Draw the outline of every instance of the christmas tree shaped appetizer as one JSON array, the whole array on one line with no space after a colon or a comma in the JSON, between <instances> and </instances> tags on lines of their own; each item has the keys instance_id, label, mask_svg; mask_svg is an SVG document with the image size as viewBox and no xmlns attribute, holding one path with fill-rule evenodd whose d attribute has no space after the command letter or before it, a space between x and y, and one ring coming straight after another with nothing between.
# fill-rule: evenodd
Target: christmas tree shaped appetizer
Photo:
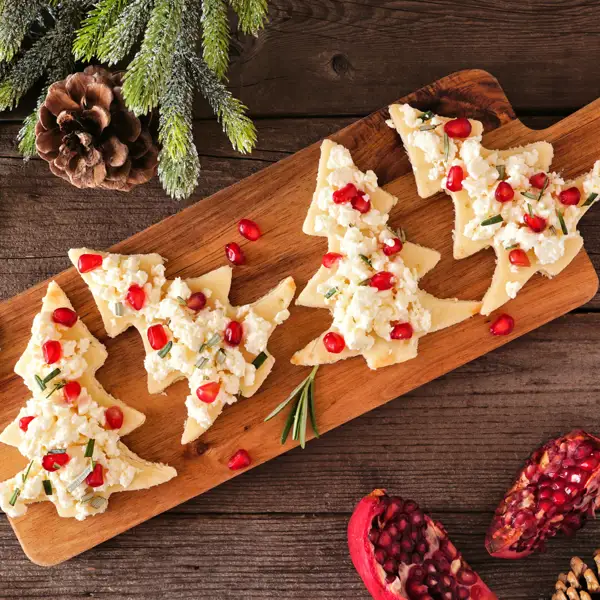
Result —
<instances>
[{"instance_id":1,"label":"christmas tree shaped appetizer","mask_svg":"<svg viewBox=\"0 0 600 600\"><path fill-rule=\"evenodd\" d=\"M377 176L371 170L364 174L354 164L349 150L327 139L322 143L316 190L302 229L305 234L328 237L328 252L323 256L322 265L299 296L297 303L308 307L328 308L334 317L331 328L294 355L291 362L301 365L325 364L362 354L371 370L412 359L417 355L418 340L425 335L463 321L480 311L480 303L437 298L418 288L418 280L434 267L441 257L438 252L404 241L402 232L394 232L387 225L389 213L398 200L377 186Z\"/></svg>"},{"instance_id":2,"label":"christmas tree shaped appetizer","mask_svg":"<svg viewBox=\"0 0 600 600\"><path fill-rule=\"evenodd\" d=\"M69 255L89 287L99 308L109 335L114 336L133 325L137 328L144 342L146 352L145 365L150 393L160 393L177 380L188 378L190 393L186 400L188 412L181 444L195 440L211 426L227 404L236 403L238 393L247 398L256 393L272 369L275 359L267 350L267 342L275 327L289 317L288 308L296 290L293 279L288 277L266 295L252 304L236 307L231 306L228 299L232 280L232 269L226 265L197 278L165 281L163 259L157 254L130 256L118 255L86 249L70 250Z\"/></svg>"},{"instance_id":3,"label":"christmas tree shaped appetizer","mask_svg":"<svg viewBox=\"0 0 600 600\"><path fill-rule=\"evenodd\" d=\"M148 462L133 454L119 439L145 422L145 416L108 394L95 378L95 373L105 362L107 355L104 347L79 319L67 297L56 283L50 282L41 311L34 319L31 339L15 368L33 394L17 417L0 435L0 441L16 447L30 461L27 467L10 480L0 483L0 507L11 517L21 516L26 512L28 504L47 500L53 502L60 517L74 517L79 520L106 510L109 496L116 492L145 489L165 482L176 476L176 470L166 465Z\"/></svg>"},{"instance_id":4,"label":"christmas tree shaped appetizer","mask_svg":"<svg viewBox=\"0 0 600 600\"><path fill-rule=\"evenodd\" d=\"M455 209L454 244L454 258L461 259L492 246L497 256L497 264L490 287L483 299L481 313L487 315L516 295L523 285L538 271L549 278L557 275L572 261L583 245L583 240L577 229L578 222L600 193L600 164L596 164L591 172L574 181L566 182L557 174L548 172L553 156L553 148L548 142L539 142L523 147L500 151L488 150L482 146L482 123L464 118L450 119L417 110L407 105L391 105L390 110L393 125L400 134L413 168L419 195L426 198L444 189L452 197Z\"/></svg>"}]
</instances>

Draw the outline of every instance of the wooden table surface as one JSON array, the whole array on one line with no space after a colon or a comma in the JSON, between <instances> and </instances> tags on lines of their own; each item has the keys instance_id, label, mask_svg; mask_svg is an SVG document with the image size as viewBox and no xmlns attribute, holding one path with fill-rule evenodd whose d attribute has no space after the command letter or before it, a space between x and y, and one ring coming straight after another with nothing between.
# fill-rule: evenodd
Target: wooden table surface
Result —
<instances>
[{"instance_id":1,"label":"wooden table surface","mask_svg":"<svg viewBox=\"0 0 600 600\"><path fill-rule=\"evenodd\" d=\"M531 450L549 438L581 426L600 434L597 366L600 360L600 294L584 307L309 444L142 525L50 571L28 562L4 517L0 517L0 598L192 598L200 600L367 600L369 596L351 565L346 546L346 524L356 501L377 486L417 500L446 525L454 542L502 600L549 599L556 577L574 553L588 558L599 543L597 523L592 522L574 538L554 538L546 553L515 562L490 559L482 544L494 507ZM518 115L530 126L543 127L595 99L599 92L600 66L599 4L590 0L564 0L559 3L536 0L474 1L272 0L268 30L258 38L235 39L231 86L251 108L259 130L258 149L250 156L239 156L231 150L205 105L198 102L196 136L203 167L202 181L190 202L194 202L286 156L399 97L461 68L484 68L499 78ZM157 181L128 194L77 190L51 175L41 159L23 163L15 151L14 138L22 111L0 115L0 298L7 298L68 267L67 249L78 246L107 247L180 210L185 205L167 199ZM600 209L594 209L581 225L589 254L600 272Z\"/></svg>"}]
</instances>

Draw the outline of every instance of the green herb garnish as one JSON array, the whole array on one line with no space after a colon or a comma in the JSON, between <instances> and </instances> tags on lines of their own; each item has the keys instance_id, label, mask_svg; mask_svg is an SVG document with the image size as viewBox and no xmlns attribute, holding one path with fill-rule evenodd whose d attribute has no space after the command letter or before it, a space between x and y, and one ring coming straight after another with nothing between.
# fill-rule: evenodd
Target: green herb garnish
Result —
<instances>
[{"instance_id":1,"label":"green herb garnish","mask_svg":"<svg viewBox=\"0 0 600 600\"><path fill-rule=\"evenodd\" d=\"M90 501L94 496L94 493L92 492L88 492L78 501L81 503L86 503Z\"/></svg>"},{"instance_id":2,"label":"green herb garnish","mask_svg":"<svg viewBox=\"0 0 600 600\"><path fill-rule=\"evenodd\" d=\"M95 439L91 438L90 438L87 443L86 449L84 454L85 458L91 458L93 455L95 443Z\"/></svg>"},{"instance_id":3,"label":"green herb garnish","mask_svg":"<svg viewBox=\"0 0 600 600\"><path fill-rule=\"evenodd\" d=\"M158 356L161 358L165 358L170 351L173 345L173 343L171 340L158 352Z\"/></svg>"},{"instance_id":4,"label":"green herb garnish","mask_svg":"<svg viewBox=\"0 0 600 600\"><path fill-rule=\"evenodd\" d=\"M105 497L99 496L94 496L91 501L90 504L94 509L99 509L106 501Z\"/></svg>"},{"instance_id":5,"label":"green herb garnish","mask_svg":"<svg viewBox=\"0 0 600 600\"><path fill-rule=\"evenodd\" d=\"M370 259L366 256L362 254L359 255L359 256L363 262L369 266L371 269L372 267L372 263Z\"/></svg>"},{"instance_id":6,"label":"green herb garnish","mask_svg":"<svg viewBox=\"0 0 600 600\"><path fill-rule=\"evenodd\" d=\"M598 196L598 193L591 193L583 204L582 206L587 206L591 205L595 201Z\"/></svg>"},{"instance_id":7,"label":"green herb garnish","mask_svg":"<svg viewBox=\"0 0 600 600\"><path fill-rule=\"evenodd\" d=\"M370 278L363 279L365 280L360 281L358 285L361 286L366 286L370 284L371 280Z\"/></svg>"},{"instance_id":8,"label":"green herb garnish","mask_svg":"<svg viewBox=\"0 0 600 600\"><path fill-rule=\"evenodd\" d=\"M60 369L56 368L48 374L42 381L44 385L48 383L58 375L61 373Z\"/></svg>"},{"instance_id":9,"label":"green herb garnish","mask_svg":"<svg viewBox=\"0 0 600 600\"><path fill-rule=\"evenodd\" d=\"M556 228L552 225L550 225L549 230L551 231L552 235L557 235L557 233Z\"/></svg>"},{"instance_id":10,"label":"green herb garnish","mask_svg":"<svg viewBox=\"0 0 600 600\"><path fill-rule=\"evenodd\" d=\"M88 465L69 485L67 488L67 492L71 493L78 487L82 484L86 477L92 473L93 469L92 465Z\"/></svg>"},{"instance_id":11,"label":"green herb garnish","mask_svg":"<svg viewBox=\"0 0 600 600\"><path fill-rule=\"evenodd\" d=\"M22 481L24 485L28 477L33 464L33 459L29 464L25 472L22 477Z\"/></svg>"},{"instance_id":12,"label":"green herb garnish","mask_svg":"<svg viewBox=\"0 0 600 600\"><path fill-rule=\"evenodd\" d=\"M52 495L53 491L51 481L46 479L42 481L44 489L44 490L47 496L48 496Z\"/></svg>"},{"instance_id":13,"label":"green herb garnish","mask_svg":"<svg viewBox=\"0 0 600 600\"><path fill-rule=\"evenodd\" d=\"M396 234L403 244L404 243L405 243L407 239L406 233L405 232L402 228L398 228L396 232Z\"/></svg>"},{"instance_id":14,"label":"green herb garnish","mask_svg":"<svg viewBox=\"0 0 600 600\"><path fill-rule=\"evenodd\" d=\"M568 235L568 230L566 224L564 220L563 213L557 209L556 213L561 227L562 232L564 235Z\"/></svg>"},{"instance_id":15,"label":"green herb garnish","mask_svg":"<svg viewBox=\"0 0 600 600\"><path fill-rule=\"evenodd\" d=\"M522 196L532 200L538 200L538 196L535 195L529 192L521 192Z\"/></svg>"},{"instance_id":16,"label":"green herb garnish","mask_svg":"<svg viewBox=\"0 0 600 600\"><path fill-rule=\"evenodd\" d=\"M21 492L22 491L18 488L15 488L15 489L11 498L9 502L10 506L14 506Z\"/></svg>"},{"instance_id":17,"label":"green herb garnish","mask_svg":"<svg viewBox=\"0 0 600 600\"><path fill-rule=\"evenodd\" d=\"M119 317L123 316L124 308L123 304L120 302L115 302L114 305L114 311L115 315Z\"/></svg>"},{"instance_id":18,"label":"green herb garnish","mask_svg":"<svg viewBox=\"0 0 600 600\"><path fill-rule=\"evenodd\" d=\"M327 291L327 292L324 296L325 299L329 299L339 291L337 287L334 287Z\"/></svg>"},{"instance_id":19,"label":"green herb garnish","mask_svg":"<svg viewBox=\"0 0 600 600\"><path fill-rule=\"evenodd\" d=\"M444 142L444 161L448 161L450 149L450 142L448 134L444 131L444 138L443 136Z\"/></svg>"},{"instance_id":20,"label":"green herb garnish","mask_svg":"<svg viewBox=\"0 0 600 600\"><path fill-rule=\"evenodd\" d=\"M196 362L195 366L200 369L204 367L205 365L209 360L207 357L202 357Z\"/></svg>"},{"instance_id":21,"label":"green herb garnish","mask_svg":"<svg viewBox=\"0 0 600 600\"><path fill-rule=\"evenodd\" d=\"M434 113L433 112L429 110L430 111L423 112L418 118L422 120L424 122L431 119L434 115Z\"/></svg>"},{"instance_id":22,"label":"green herb garnish","mask_svg":"<svg viewBox=\"0 0 600 600\"><path fill-rule=\"evenodd\" d=\"M218 364L222 364L225 362L226 358L226 353L224 349L220 348L217 353L216 356L216 361Z\"/></svg>"},{"instance_id":23,"label":"green herb garnish","mask_svg":"<svg viewBox=\"0 0 600 600\"><path fill-rule=\"evenodd\" d=\"M533 217L534 216L532 208L530 203L527 203L527 206L529 215Z\"/></svg>"},{"instance_id":24,"label":"green herb garnish","mask_svg":"<svg viewBox=\"0 0 600 600\"><path fill-rule=\"evenodd\" d=\"M265 418L265 422L268 421L284 410L289 404L293 402L293 407L286 420L281 437L281 444L286 442L291 429L292 431L292 438L299 441L302 448L306 446L306 429L309 413L313 431L316 437L320 437L316 424L316 415L314 403L314 381L319 366L316 365L308 376L294 389L290 395Z\"/></svg>"},{"instance_id":25,"label":"green herb garnish","mask_svg":"<svg viewBox=\"0 0 600 600\"><path fill-rule=\"evenodd\" d=\"M55 392L65 387L66 383L65 381L61 381L61 382L55 384L54 387L46 397L47 398L51 397Z\"/></svg>"},{"instance_id":26,"label":"green herb garnish","mask_svg":"<svg viewBox=\"0 0 600 600\"><path fill-rule=\"evenodd\" d=\"M182 306L187 306L187 304L186 300L181 297L182 296L177 296L176 299L178 303Z\"/></svg>"},{"instance_id":27,"label":"green herb garnish","mask_svg":"<svg viewBox=\"0 0 600 600\"><path fill-rule=\"evenodd\" d=\"M48 451L48 454L62 454L66 453L66 450L64 449L53 449Z\"/></svg>"},{"instance_id":28,"label":"green herb garnish","mask_svg":"<svg viewBox=\"0 0 600 600\"><path fill-rule=\"evenodd\" d=\"M481 222L481 226L487 226L503 222L503 217L499 214L484 220L484 221Z\"/></svg>"},{"instance_id":29,"label":"green herb garnish","mask_svg":"<svg viewBox=\"0 0 600 600\"><path fill-rule=\"evenodd\" d=\"M498 176L499 180L504 180L506 176L506 172L505 165L503 164L501 165L497 165L496 168L498 172Z\"/></svg>"},{"instance_id":30,"label":"green herb garnish","mask_svg":"<svg viewBox=\"0 0 600 600\"><path fill-rule=\"evenodd\" d=\"M34 376L37 383L41 390L41 391L45 391L46 390L46 386L43 381L39 375L35 374Z\"/></svg>"},{"instance_id":31,"label":"green herb garnish","mask_svg":"<svg viewBox=\"0 0 600 600\"><path fill-rule=\"evenodd\" d=\"M215 333L209 340L206 345L208 346L206 347L212 347L219 343L221 340L221 336L217 333Z\"/></svg>"},{"instance_id":32,"label":"green herb garnish","mask_svg":"<svg viewBox=\"0 0 600 600\"><path fill-rule=\"evenodd\" d=\"M419 131L428 131L436 129L437 126L432 124L427 124L429 125L422 125L418 127Z\"/></svg>"},{"instance_id":33,"label":"green herb garnish","mask_svg":"<svg viewBox=\"0 0 600 600\"><path fill-rule=\"evenodd\" d=\"M268 355L263 351L255 357L255 358L252 362L253 366L257 369L259 369L264 363L267 359Z\"/></svg>"},{"instance_id":34,"label":"green herb garnish","mask_svg":"<svg viewBox=\"0 0 600 600\"><path fill-rule=\"evenodd\" d=\"M549 177L546 176L543 186L537 198L538 203L542 198L549 184Z\"/></svg>"}]
</instances>

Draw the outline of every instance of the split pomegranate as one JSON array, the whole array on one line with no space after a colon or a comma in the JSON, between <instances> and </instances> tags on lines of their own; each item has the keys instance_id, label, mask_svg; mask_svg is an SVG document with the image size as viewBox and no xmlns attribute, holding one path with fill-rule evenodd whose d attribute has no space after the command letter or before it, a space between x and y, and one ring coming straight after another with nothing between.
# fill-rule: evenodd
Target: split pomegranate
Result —
<instances>
[{"instance_id":1,"label":"split pomegranate","mask_svg":"<svg viewBox=\"0 0 600 600\"><path fill-rule=\"evenodd\" d=\"M254 241L258 240L261 236L261 232L258 226L254 221L247 219L241 219L238 225L238 229L241 235L250 241Z\"/></svg>"},{"instance_id":2,"label":"split pomegranate","mask_svg":"<svg viewBox=\"0 0 600 600\"><path fill-rule=\"evenodd\" d=\"M384 271L373 274L370 280L370 286L375 288L379 291L385 291L393 288L396 281L395 277L392 273Z\"/></svg>"},{"instance_id":3,"label":"split pomegranate","mask_svg":"<svg viewBox=\"0 0 600 600\"><path fill-rule=\"evenodd\" d=\"M490 332L492 335L499 336L508 335L513 331L515 323L513 317L505 313L500 315L490 326Z\"/></svg>"},{"instance_id":4,"label":"split pomegranate","mask_svg":"<svg viewBox=\"0 0 600 600\"><path fill-rule=\"evenodd\" d=\"M187 307L195 312L198 312L203 309L206 305L207 300L206 295L202 292L194 292L189 297L186 302Z\"/></svg>"},{"instance_id":5,"label":"split pomegranate","mask_svg":"<svg viewBox=\"0 0 600 600\"><path fill-rule=\"evenodd\" d=\"M407 322L400 323L396 322L393 325L390 335L391 339L396 340L407 340L412 338L413 334L413 328L411 324Z\"/></svg>"},{"instance_id":6,"label":"split pomegranate","mask_svg":"<svg viewBox=\"0 0 600 600\"><path fill-rule=\"evenodd\" d=\"M499 202L504 203L509 202L513 200L515 194L514 190L510 184L505 181L501 181L496 188L495 193L495 199Z\"/></svg>"},{"instance_id":7,"label":"split pomegranate","mask_svg":"<svg viewBox=\"0 0 600 600\"><path fill-rule=\"evenodd\" d=\"M521 249L517 248L509 251L509 262L513 265L521 267L530 267L530 261L528 256L526 252Z\"/></svg>"},{"instance_id":8,"label":"split pomegranate","mask_svg":"<svg viewBox=\"0 0 600 600\"><path fill-rule=\"evenodd\" d=\"M367 213L371 209L371 204L369 200L365 198L365 194L361 191L357 191L357 195L354 196L351 200L351 204L354 209L363 214Z\"/></svg>"},{"instance_id":9,"label":"split pomegranate","mask_svg":"<svg viewBox=\"0 0 600 600\"><path fill-rule=\"evenodd\" d=\"M27 432L30 422L35 419L35 416L26 416L19 419L19 427L22 431Z\"/></svg>"},{"instance_id":10,"label":"split pomegranate","mask_svg":"<svg viewBox=\"0 0 600 600\"><path fill-rule=\"evenodd\" d=\"M472 128L470 121L465 117L451 120L445 123L444 128L445 133L451 138L467 138L471 134Z\"/></svg>"},{"instance_id":11,"label":"split pomegranate","mask_svg":"<svg viewBox=\"0 0 600 600\"><path fill-rule=\"evenodd\" d=\"M50 471L55 471L66 465L70 460L70 456L65 452L58 453L50 453L46 455L42 458L42 466L45 470Z\"/></svg>"},{"instance_id":12,"label":"split pomegranate","mask_svg":"<svg viewBox=\"0 0 600 600\"><path fill-rule=\"evenodd\" d=\"M81 392L81 384L77 381L70 381L65 384L63 389L64 399L68 404L72 404L77 401Z\"/></svg>"},{"instance_id":13,"label":"split pomegranate","mask_svg":"<svg viewBox=\"0 0 600 600\"><path fill-rule=\"evenodd\" d=\"M543 189L546 184L547 179L548 179L546 174L542 172L535 174L530 177L529 182L532 186L538 189Z\"/></svg>"},{"instance_id":14,"label":"split pomegranate","mask_svg":"<svg viewBox=\"0 0 600 600\"><path fill-rule=\"evenodd\" d=\"M129 287L125 300L134 310L138 311L142 309L145 303L146 295L142 287L136 284L134 284Z\"/></svg>"},{"instance_id":15,"label":"split pomegranate","mask_svg":"<svg viewBox=\"0 0 600 600\"><path fill-rule=\"evenodd\" d=\"M234 242L230 242L225 247L226 257L232 264L237 265L243 265L245 262L245 256L239 245Z\"/></svg>"},{"instance_id":16,"label":"split pomegranate","mask_svg":"<svg viewBox=\"0 0 600 600\"><path fill-rule=\"evenodd\" d=\"M45 342L42 346L42 350L45 362L49 365L55 363L59 361L62 355L62 347L59 341L55 340L50 340Z\"/></svg>"},{"instance_id":17,"label":"split pomegranate","mask_svg":"<svg viewBox=\"0 0 600 600\"><path fill-rule=\"evenodd\" d=\"M114 430L119 429L122 427L124 419L124 414L120 407L114 405L106 409L105 414L106 426L110 429Z\"/></svg>"},{"instance_id":18,"label":"split pomegranate","mask_svg":"<svg viewBox=\"0 0 600 600\"><path fill-rule=\"evenodd\" d=\"M559 197L560 202L564 205L570 206L579 204L581 197L581 193L577 187L572 187L567 189L560 192Z\"/></svg>"},{"instance_id":19,"label":"split pomegranate","mask_svg":"<svg viewBox=\"0 0 600 600\"><path fill-rule=\"evenodd\" d=\"M462 182L464 178L464 174L463 169L458 165L454 165L456 166L451 167L448 173L446 180L446 187L449 191L454 192L462 191L463 187Z\"/></svg>"},{"instance_id":20,"label":"split pomegranate","mask_svg":"<svg viewBox=\"0 0 600 600\"><path fill-rule=\"evenodd\" d=\"M398 253L402 250L403 246L401 240L397 238L392 239L387 241L383 244L383 252L387 257L392 256Z\"/></svg>"},{"instance_id":21,"label":"split pomegranate","mask_svg":"<svg viewBox=\"0 0 600 600\"><path fill-rule=\"evenodd\" d=\"M53 322L64 326L70 328L74 326L78 319L77 314L74 310L66 307L62 307L54 310L52 314L52 320Z\"/></svg>"},{"instance_id":22,"label":"split pomegranate","mask_svg":"<svg viewBox=\"0 0 600 600\"><path fill-rule=\"evenodd\" d=\"M227 326L224 332L224 338L226 343L231 346L237 346L241 343L243 335L243 328L242 324L236 321L231 321Z\"/></svg>"},{"instance_id":23,"label":"split pomegranate","mask_svg":"<svg viewBox=\"0 0 600 600\"><path fill-rule=\"evenodd\" d=\"M546 228L547 221L542 217L535 215L525 214L523 218L525 223L532 231L536 233L542 233Z\"/></svg>"},{"instance_id":24,"label":"split pomegranate","mask_svg":"<svg viewBox=\"0 0 600 600\"><path fill-rule=\"evenodd\" d=\"M486 537L486 547L492 556L503 558L520 558L543 549L547 540L561 531L567 534L572 533L584 525L587 517L592 514L600 503L600 439L581 430L576 430L562 437L549 441L532 454L498 507Z\"/></svg>"},{"instance_id":25,"label":"split pomegranate","mask_svg":"<svg viewBox=\"0 0 600 600\"><path fill-rule=\"evenodd\" d=\"M103 256L96 254L82 254L78 260L78 269L80 273L86 273L96 269L102 266L103 260Z\"/></svg>"},{"instance_id":26,"label":"split pomegranate","mask_svg":"<svg viewBox=\"0 0 600 600\"><path fill-rule=\"evenodd\" d=\"M470 567L448 537L442 525L434 521L420 509L416 502L388 496L384 490L375 490L359 502L353 513L348 526L348 541L351 558L355 567L374 600L497 600L497 598Z\"/></svg>"},{"instance_id":27,"label":"split pomegranate","mask_svg":"<svg viewBox=\"0 0 600 600\"><path fill-rule=\"evenodd\" d=\"M166 345L168 341L168 337L166 332L164 328L161 324L156 324L149 327L147 331L147 335L150 346L155 350L160 350Z\"/></svg>"},{"instance_id":28,"label":"split pomegranate","mask_svg":"<svg viewBox=\"0 0 600 600\"><path fill-rule=\"evenodd\" d=\"M219 393L220 389L220 384L215 382L211 382L201 386L197 388L196 393L199 400L205 403L209 404L215 401Z\"/></svg>"},{"instance_id":29,"label":"split pomegranate","mask_svg":"<svg viewBox=\"0 0 600 600\"><path fill-rule=\"evenodd\" d=\"M333 192L333 199L334 203L338 204L342 204L352 200L359 192L355 185L350 182L343 187Z\"/></svg>"},{"instance_id":30,"label":"split pomegranate","mask_svg":"<svg viewBox=\"0 0 600 600\"><path fill-rule=\"evenodd\" d=\"M232 470L239 470L248 467L251 463L251 458L248 452L244 449L240 449L234 454L228 462L228 468Z\"/></svg>"},{"instance_id":31,"label":"split pomegranate","mask_svg":"<svg viewBox=\"0 0 600 600\"><path fill-rule=\"evenodd\" d=\"M104 484L103 469L102 464L96 463L92 472L86 477L85 481L87 485L93 488L102 486Z\"/></svg>"},{"instance_id":32,"label":"split pomegranate","mask_svg":"<svg viewBox=\"0 0 600 600\"><path fill-rule=\"evenodd\" d=\"M335 354L339 354L344 350L345 346L345 341L342 335L335 332L329 332L324 336L323 341L324 345L328 352Z\"/></svg>"},{"instance_id":33,"label":"split pomegranate","mask_svg":"<svg viewBox=\"0 0 600 600\"><path fill-rule=\"evenodd\" d=\"M322 265L327 268L330 268L336 264L339 260L343 258L343 255L338 253L333 252L329 252L324 255L322 261Z\"/></svg>"}]
</instances>

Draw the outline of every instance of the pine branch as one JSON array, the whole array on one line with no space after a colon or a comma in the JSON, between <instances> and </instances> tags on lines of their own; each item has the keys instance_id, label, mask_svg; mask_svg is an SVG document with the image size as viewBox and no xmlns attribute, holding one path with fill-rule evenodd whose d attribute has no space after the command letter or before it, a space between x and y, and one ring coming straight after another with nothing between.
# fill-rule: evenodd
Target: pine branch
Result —
<instances>
[{"instance_id":1,"label":"pine branch","mask_svg":"<svg viewBox=\"0 0 600 600\"><path fill-rule=\"evenodd\" d=\"M112 66L125 58L130 52L142 34L150 16L154 0L135 0L128 4L98 42L97 53L99 60Z\"/></svg>"},{"instance_id":2,"label":"pine branch","mask_svg":"<svg viewBox=\"0 0 600 600\"><path fill-rule=\"evenodd\" d=\"M228 15L228 8L225 0L202 0L202 15L201 19L202 27L203 57L205 62L212 71L221 79L225 76L229 62L229 57L230 33Z\"/></svg>"},{"instance_id":3,"label":"pine branch","mask_svg":"<svg viewBox=\"0 0 600 600\"><path fill-rule=\"evenodd\" d=\"M84 20L82 26L79 30L73 46L73 53L78 60L90 61L97 54L100 42L109 29L111 28L120 14L127 4L127 0L100 0L90 12Z\"/></svg>"},{"instance_id":4,"label":"pine branch","mask_svg":"<svg viewBox=\"0 0 600 600\"><path fill-rule=\"evenodd\" d=\"M41 0L4 0L0 5L0 62L10 62L18 52L25 37L32 23L41 16L44 4Z\"/></svg>"},{"instance_id":5,"label":"pine branch","mask_svg":"<svg viewBox=\"0 0 600 600\"><path fill-rule=\"evenodd\" d=\"M234 97L231 93L206 64L205 62L192 53L188 51L187 58L191 73L198 87L211 106L222 126L234 149L242 153L251 152L256 143L256 130L251 120L246 114L247 108L241 101Z\"/></svg>"},{"instance_id":6,"label":"pine branch","mask_svg":"<svg viewBox=\"0 0 600 600\"><path fill-rule=\"evenodd\" d=\"M159 98L171 70L176 41L181 29L183 10L185 6L185 0L157 0L148 23L140 51L136 55L130 64L124 77L123 94L129 109L138 114L145 114L157 106L159 102Z\"/></svg>"},{"instance_id":7,"label":"pine branch","mask_svg":"<svg viewBox=\"0 0 600 600\"><path fill-rule=\"evenodd\" d=\"M230 0L231 4L239 19L239 29L244 33L256 36L260 30L264 28L266 22L268 10L267 0Z\"/></svg>"},{"instance_id":8,"label":"pine branch","mask_svg":"<svg viewBox=\"0 0 600 600\"><path fill-rule=\"evenodd\" d=\"M39 99L35 110L24 119L23 124L17 135L18 147L19 152L23 155L25 159L29 159L37 154L36 143L36 137L35 130L38 119L39 109L45 98L46 94L46 89Z\"/></svg>"}]
</instances>

